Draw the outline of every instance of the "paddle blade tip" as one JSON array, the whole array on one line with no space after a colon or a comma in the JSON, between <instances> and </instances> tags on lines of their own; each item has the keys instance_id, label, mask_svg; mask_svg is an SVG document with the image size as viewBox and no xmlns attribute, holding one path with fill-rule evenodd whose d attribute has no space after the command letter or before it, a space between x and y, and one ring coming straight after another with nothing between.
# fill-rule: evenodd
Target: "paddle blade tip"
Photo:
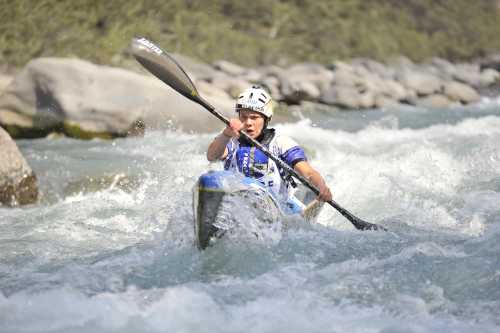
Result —
<instances>
[{"instance_id":1,"label":"paddle blade tip","mask_svg":"<svg viewBox=\"0 0 500 333\"><path fill-rule=\"evenodd\" d=\"M130 47L132 54L137 57L139 55L140 55L145 52L150 53L152 53L160 55L164 53L156 44L144 37L134 37L131 42Z\"/></svg>"}]
</instances>

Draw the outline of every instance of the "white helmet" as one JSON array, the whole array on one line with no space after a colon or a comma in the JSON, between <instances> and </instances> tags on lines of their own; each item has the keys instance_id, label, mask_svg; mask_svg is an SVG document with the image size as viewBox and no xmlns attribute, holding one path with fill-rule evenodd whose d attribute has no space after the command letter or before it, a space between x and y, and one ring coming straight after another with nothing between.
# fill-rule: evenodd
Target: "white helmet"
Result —
<instances>
[{"instance_id":1,"label":"white helmet","mask_svg":"<svg viewBox=\"0 0 500 333\"><path fill-rule=\"evenodd\" d=\"M257 112L261 114L266 118L266 122L269 122L273 115L273 109L271 96L264 89L259 86L253 86L243 91L239 96L236 103L236 113L243 109L248 109Z\"/></svg>"}]
</instances>

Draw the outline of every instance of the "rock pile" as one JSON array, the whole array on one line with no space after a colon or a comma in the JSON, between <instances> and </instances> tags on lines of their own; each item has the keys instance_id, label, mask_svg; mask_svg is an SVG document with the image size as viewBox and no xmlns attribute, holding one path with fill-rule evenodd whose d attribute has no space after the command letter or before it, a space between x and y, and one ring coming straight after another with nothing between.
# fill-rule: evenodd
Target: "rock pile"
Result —
<instances>
[{"instance_id":1,"label":"rock pile","mask_svg":"<svg viewBox=\"0 0 500 333\"><path fill-rule=\"evenodd\" d=\"M311 101L347 109L364 109L385 107L401 103L434 107L444 107L457 103L467 104L477 102L480 98L478 89L490 86L499 80L500 74L495 68L481 68L479 64L453 64L443 59L436 58L425 64L416 64L405 58L401 57L388 64L384 64L368 59L355 59L350 62L336 62L330 66L323 66L312 63L303 63L294 65L288 68L282 68L275 66L267 66L254 69L246 69L227 62L218 62L213 65L218 71L210 77L203 77L200 81L204 81L234 97L241 88L256 83L266 86L276 100L289 104L299 104L304 101Z\"/></svg>"},{"instance_id":2,"label":"rock pile","mask_svg":"<svg viewBox=\"0 0 500 333\"><path fill-rule=\"evenodd\" d=\"M212 131L221 127L219 122L199 106L183 97L155 78L123 69L96 65L77 59L51 58L39 58L31 61L16 77L0 76L0 124L16 137L35 137L44 136L54 131L77 138L112 137L142 134L145 127L157 127L164 124L190 131ZM180 55L175 57L187 71L204 97L226 116L233 115L234 100L241 91L252 84L258 84L267 88L276 101L290 105L310 104L332 106L344 109L363 109L380 108L403 104L443 108L457 103L466 104L477 102L481 92L488 88L488 95L496 94L500 76L494 61L490 59L488 64L454 64L442 59L436 58L425 64L416 64L401 56L385 64L368 59L354 59L349 62L336 62L329 66L312 63L301 63L285 68L274 66L264 66L256 68L245 68L227 61L218 61L211 65L201 63Z\"/></svg>"}]
</instances>

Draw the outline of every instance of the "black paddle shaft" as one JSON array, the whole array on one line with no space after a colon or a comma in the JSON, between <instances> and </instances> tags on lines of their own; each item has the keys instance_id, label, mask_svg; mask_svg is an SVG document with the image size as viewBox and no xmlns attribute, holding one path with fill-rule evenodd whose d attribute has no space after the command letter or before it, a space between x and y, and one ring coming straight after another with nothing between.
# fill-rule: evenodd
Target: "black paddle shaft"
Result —
<instances>
[{"instance_id":1,"label":"black paddle shaft","mask_svg":"<svg viewBox=\"0 0 500 333\"><path fill-rule=\"evenodd\" d=\"M182 95L198 104L202 106L225 124L229 126L229 120L222 115L211 105L200 96L194 84L180 65L166 52L162 50L152 42L144 38L134 38L131 45L131 52L139 63L140 63L152 74ZM272 154L267 148L252 138L244 131L240 131L240 134L287 172L296 178L317 195L320 193L316 186L280 159ZM345 209L333 200L327 202L352 223L358 230L386 230L385 228L362 220Z\"/></svg>"}]
</instances>

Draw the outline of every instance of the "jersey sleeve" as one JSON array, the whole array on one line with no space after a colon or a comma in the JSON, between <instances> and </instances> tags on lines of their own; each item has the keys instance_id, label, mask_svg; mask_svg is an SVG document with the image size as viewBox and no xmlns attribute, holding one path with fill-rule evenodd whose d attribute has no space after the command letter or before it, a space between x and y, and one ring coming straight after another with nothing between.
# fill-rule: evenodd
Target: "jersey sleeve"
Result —
<instances>
[{"instance_id":1,"label":"jersey sleeve","mask_svg":"<svg viewBox=\"0 0 500 333\"><path fill-rule=\"evenodd\" d=\"M303 161L307 161L307 158L303 149L292 139L288 137L284 136L279 136L276 141L280 152L279 157L289 165L293 168L298 162Z\"/></svg>"}]
</instances>

